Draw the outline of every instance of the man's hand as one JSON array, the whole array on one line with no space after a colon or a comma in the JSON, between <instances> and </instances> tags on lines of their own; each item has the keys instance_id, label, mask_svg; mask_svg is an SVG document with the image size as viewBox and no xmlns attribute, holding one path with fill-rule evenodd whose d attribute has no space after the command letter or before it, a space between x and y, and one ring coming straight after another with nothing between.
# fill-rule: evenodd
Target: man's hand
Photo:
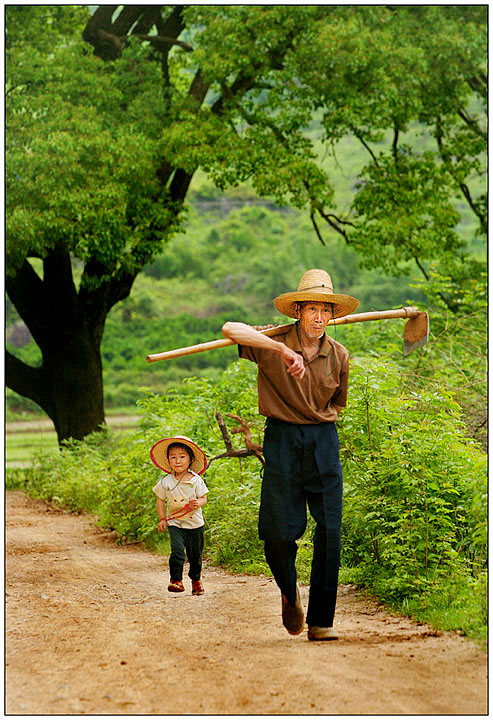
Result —
<instances>
[{"instance_id":1,"label":"man's hand","mask_svg":"<svg viewBox=\"0 0 493 720\"><path fill-rule=\"evenodd\" d=\"M295 378L301 380L305 373L305 368L303 356L284 345L282 345L283 349L282 356L283 360L287 367L287 372Z\"/></svg>"}]
</instances>

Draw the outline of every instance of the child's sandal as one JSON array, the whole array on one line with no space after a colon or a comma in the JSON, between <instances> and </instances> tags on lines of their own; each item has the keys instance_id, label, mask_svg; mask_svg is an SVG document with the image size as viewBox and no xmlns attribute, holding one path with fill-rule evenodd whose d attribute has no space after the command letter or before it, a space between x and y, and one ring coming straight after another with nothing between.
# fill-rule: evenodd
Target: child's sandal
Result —
<instances>
[{"instance_id":1,"label":"child's sandal","mask_svg":"<svg viewBox=\"0 0 493 720\"><path fill-rule=\"evenodd\" d=\"M171 592L184 592L185 590L184 586L182 581L180 580L175 581L171 580L169 583L168 587L168 591Z\"/></svg>"},{"instance_id":2,"label":"child's sandal","mask_svg":"<svg viewBox=\"0 0 493 720\"><path fill-rule=\"evenodd\" d=\"M200 595L204 594L204 589L202 585L200 580L195 580L197 581L192 581L192 595Z\"/></svg>"}]
</instances>

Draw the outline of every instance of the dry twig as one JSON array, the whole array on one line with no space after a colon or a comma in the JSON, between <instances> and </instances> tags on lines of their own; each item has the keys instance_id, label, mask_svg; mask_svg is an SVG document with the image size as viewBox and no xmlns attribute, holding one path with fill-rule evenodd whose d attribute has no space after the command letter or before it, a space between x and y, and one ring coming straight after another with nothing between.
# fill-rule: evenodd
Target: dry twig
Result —
<instances>
[{"instance_id":1,"label":"dry twig","mask_svg":"<svg viewBox=\"0 0 493 720\"><path fill-rule=\"evenodd\" d=\"M220 412L216 410L216 418L223 437L224 442L226 447L226 451L210 459L209 463L217 459L227 457L234 457L239 458L251 456L257 457L263 466L264 462L262 454L262 446L253 442L251 431L247 423L238 416L227 413L228 416L240 423L240 427L236 428L231 431L233 434L242 433L245 435L245 442L246 448L238 449L234 449L228 429Z\"/></svg>"}]
</instances>

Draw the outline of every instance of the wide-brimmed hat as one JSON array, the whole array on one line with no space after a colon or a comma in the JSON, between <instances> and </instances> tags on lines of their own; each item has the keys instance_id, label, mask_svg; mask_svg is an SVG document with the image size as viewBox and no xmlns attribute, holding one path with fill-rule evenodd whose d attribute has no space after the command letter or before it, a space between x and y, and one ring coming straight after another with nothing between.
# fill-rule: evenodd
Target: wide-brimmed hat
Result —
<instances>
[{"instance_id":1,"label":"wide-brimmed hat","mask_svg":"<svg viewBox=\"0 0 493 720\"><path fill-rule=\"evenodd\" d=\"M167 455L167 451L170 445L174 443L178 443L186 446L190 448L194 457L190 466L190 469L199 474L203 473L207 467L207 462L205 454L191 439L185 436L174 436L176 437L163 438L153 445L150 451L151 458L155 465L169 473L173 472L172 471Z\"/></svg>"},{"instance_id":2,"label":"wide-brimmed hat","mask_svg":"<svg viewBox=\"0 0 493 720\"><path fill-rule=\"evenodd\" d=\"M360 304L358 300L348 295L334 293L332 281L330 276L325 270L319 269L311 269L304 273L300 281L297 291L282 294L274 299L274 305L279 312L290 317L297 318L297 303L310 301L315 302L333 303L333 317L336 318L345 316L355 311Z\"/></svg>"}]
</instances>

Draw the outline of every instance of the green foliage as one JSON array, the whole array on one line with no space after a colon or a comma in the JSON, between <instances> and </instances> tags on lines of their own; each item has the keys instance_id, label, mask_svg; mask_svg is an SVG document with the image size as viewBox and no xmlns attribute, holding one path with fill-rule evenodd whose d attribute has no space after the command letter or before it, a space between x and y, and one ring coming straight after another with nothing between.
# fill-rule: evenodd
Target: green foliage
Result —
<instances>
[{"instance_id":1,"label":"green foliage","mask_svg":"<svg viewBox=\"0 0 493 720\"><path fill-rule=\"evenodd\" d=\"M443 169L436 165L435 157L429 152L417 158L411 148L401 145L398 159L391 157L380 157L378 162L368 166L364 172L364 179L357 184L358 194L354 202L356 215L367 220L354 234L354 240L367 267L379 266L393 272L405 262L418 258L420 262L431 256L436 261L441 255L460 250L462 244L455 230L459 217L449 198L449 180Z\"/></svg>"},{"instance_id":2,"label":"green foliage","mask_svg":"<svg viewBox=\"0 0 493 720\"><path fill-rule=\"evenodd\" d=\"M166 138L168 152L177 161L205 169L219 188L249 179L258 194L310 210L356 247L365 264L399 274L411 260L423 267L426 262L457 253L463 242L456 229L463 213L473 216L479 234L485 234L486 122L486 13L476 8L359 6L291 7L288 14L283 7L189 7L184 16L202 29L194 37L195 55L216 96L241 65L240 77L250 89L228 106L231 121L224 123L206 108L200 113L187 113L183 124L172 127ZM351 188L346 204L338 206L332 164L318 150L313 131L313 117L320 119L318 136L332 152L349 135L365 149L366 161L338 177ZM277 57L265 83L258 81L268 69L268 58ZM256 55L259 40L264 52L264 64ZM457 207L459 197L463 203L460 214Z\"/></svg>"},{"instance_id":3,"label":"green foliage","mask_svg":"<svg viewBox=\"0 0 493 720\"><path fill-rule=\"evenodd\" d=\"M338 426L345 481L342 556L344 578L371 589L382 600L439 626L459 629L481 639L485 626L487 516L486 455L465 435L459 407L443 389L432 392L410 390L395 363L374 359L352 363L349 404ZM116 529L121 541L140 540L160 552L168 552L167 539L157 534L155 500L151 489L162 473L150 461L149 448L161 437L184 433L194 439L210 459L224 452L223 439L214 414L219 409L231 430L234 424L225 413L238 414L250 424L255 438L262 442L262 421L257 412L255 365L239 360L226 369L216 383L203 378L189 378L163 396L149 391L139 403L143 417L136 433L119 437L110 432L93 434L85 443L69 443L57 457L39 456L28 471L9 475L8 486L24 487L28 493L47 498L74 510L81 508L96 514L103 525ZM206 554L210 561L240 572L267 572L257 528L260 487L260 463L254 457L241 460L219 459L211 461L204 477L210 491L204 513L206 520ZM311 519L300 545L297 562L300 580L308 583L311 559L313 523ZM474 603L467 604L475 593Z\"/></svg>"},{"instance_id":4,"label":"green foliage","mask_svg":"<svg viewBox=\"0 0 493 720\"><path fill-rule=\"evenodd\" d=\"M383 363L374 359L355 363L352 369L351 412L345 413L341 426L342 457L346 480L344 524L345 528L344 563L359 568L359 577L365 576L381 596L400 600L430 589L454 571L478 574L485 571L485 546L480 539L486 518L486 506L482 504L486 487L486 459L472 441L465 439L459 407L445 391L415 393L403 391L401 374L389 362Z\"/></svg>"},{"instance_id":5,"label":"green foliage","mask_svg":"<svg viewBox=\"0 0 493 720\"><path fill-rule=\"evenodd\" d=\"M70 441L57 453L39 452L34 458L30 467L22 471L18 470L8 474L7 488L16 487L25 488L32 497L42 498L55 502L72 511L83 510L97 514L99 509L102 491L107 482L106 459L114 449L114 439L104 433L93 433L83 442Z\"/></svg>"},{"instance_id":6,"label":"green foliage","mask_svg":"<svg viewBox=\"0 0 493 720\"><path fill-rule=\"evenodd\" d=\"M121 61L110 68L88 51L81 41L72 40L52 48L50 55L19 43L11 48L8 55L7 153L6 180L8 186L6 230L8 271L12 274L29 256L46 257L57 246L68 248L74 258L87 264L90 259L104 266L108 276L141 268L143 256L149 258L161 247L156 241L156 231L163 237L174 225L174 209L168 205L156 174L160 160L156 140L159 128L155 121L160 108L155 96L159 85L159 73L155 65L146 61L146 50L134 46ZM135 83L136 66L141 81L137 87ZM83 283L90 283L88 276L83 274Z\"/></svg>"}]
</instances>

